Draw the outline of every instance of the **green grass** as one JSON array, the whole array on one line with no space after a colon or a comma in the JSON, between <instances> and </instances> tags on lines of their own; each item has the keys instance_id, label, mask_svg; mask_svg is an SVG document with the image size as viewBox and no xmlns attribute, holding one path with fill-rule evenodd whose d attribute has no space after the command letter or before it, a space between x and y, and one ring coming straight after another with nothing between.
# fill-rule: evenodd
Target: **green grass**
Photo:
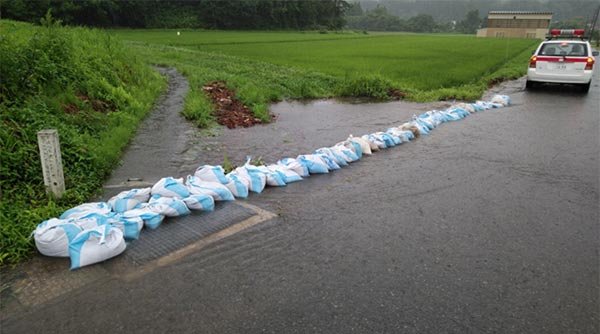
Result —
<instances>
[{"instance_id":1,"label":"green grass","mask_svg":"<svg viewBox=\"0 0 600 334\"><path fill-rule=\"evenodd\" d=\"M417 101L456 99L472 100L480 97L490 83L525 74L528 53L539 41L528 39L497 39L458 35L389 33L383 34L339 33L333 34L278 32L236 32L184 30L179 37L176 30L112 30L113 34L129 42L138 50L147 49L145 53L149 62L159 62L183 69L199 85L208 80L226 80L239 94L242 99L251 101L260 118L267 103L284 98L305 98L339 96L362 96L384 99L391 87L407 93L407 99ZM193 91L186 105L186 115L199 120L200 125L208 125L211 119L193 114L209 115L210 106L203 95ZM322 82L311 82L310 76L328 78ZM293 82L301 84L274 91L273 86L293 86ZM180 56L187 49L187 56ZM159 55L165 51L169 56Z\"/></svg>"},{"instance_id":2,"label":"green grass","mask_svg":"<svg viewBox=\"0 0 600 334\"><path fill-rule=\"evenodd\" d=\"M2 149L0 153L0 265L15 263L29 256L34 248L30 234L41 221L57 216L63 211L87 200L101 188L104 179L118 161L122 150L134 133L138 123L149 111L155 99L165 86L165 80L119 41L102 31L79 28L65 28L50 24L46 27L35 27L28 24L2 20L0 24L0 111L0 142ZM59 131L67 192L60 200L49 198L45 193L37 144L37 131L53 127Z\"/></svg>"}]
</instances>

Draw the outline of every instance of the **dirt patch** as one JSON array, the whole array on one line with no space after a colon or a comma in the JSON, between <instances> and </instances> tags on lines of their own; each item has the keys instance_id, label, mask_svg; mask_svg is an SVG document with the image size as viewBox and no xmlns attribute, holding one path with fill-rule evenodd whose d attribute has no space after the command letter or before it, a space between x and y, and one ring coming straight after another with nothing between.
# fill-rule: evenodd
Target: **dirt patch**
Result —
<instances>
[{"instance_id":1,"label":"dirt patch","mask_svg":"<svg viewBox=\"0 0 600 334\"><path fill-rule=\"evenodd\" d=\"M400 100L405 98L406 97L406 93L403 92L398 89L393 89L393 88L388 90L388 96L393 100Z\"/></svg>"},{"instance_id":2,"label":"dirt patch","mask_svg":"<svg viewBox=\"0 0 600 334\"><path fill-rule=\"evenodd\" d=\"M96 112L106 113L111 112L116 110L115 106L112 103L98 99L94 99L82 93L78 93L76 96L80 103L67 103L62 105L64 112L71 114L76 114L80 112L82 108L81 109L80 105L88 105Z\"/></svg>"},{"instance_id":3,"label":"dirt patch","mask_svg":"<svg viewBox=\"0 0 600 334\"><path fill-rule=\"evenodd\" d=\"M216 111L215 113L218 123L226 126L231 129L238 127L249 127L254 125L264 123L261 119L255 117L249 107L243 104L235 95L235 91L228 89L224 82L216 81L207 84L202 87L203 91L208 95L215 106ZM274 120L274 116L270 114L271 120Z\"/></svg>"}]
</instances>

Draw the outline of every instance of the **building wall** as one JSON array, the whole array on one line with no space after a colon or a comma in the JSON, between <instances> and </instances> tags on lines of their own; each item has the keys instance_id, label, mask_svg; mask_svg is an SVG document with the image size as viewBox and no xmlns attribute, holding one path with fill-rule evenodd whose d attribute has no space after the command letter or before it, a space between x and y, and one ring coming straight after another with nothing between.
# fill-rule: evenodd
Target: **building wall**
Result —
<instances>
[{"instance_id":1,"label":"building wall","mask_svg":"<svg viewBox=\"0 0 600 334\"><path fill-rule=\"evenodd\" d=\"M487 28L479 29L477 32L477 37L486 37L509 38L529 38L544 39L548 31L547 28L539 29L508 28L491 28Z\"/></svg>"}]
</instances>

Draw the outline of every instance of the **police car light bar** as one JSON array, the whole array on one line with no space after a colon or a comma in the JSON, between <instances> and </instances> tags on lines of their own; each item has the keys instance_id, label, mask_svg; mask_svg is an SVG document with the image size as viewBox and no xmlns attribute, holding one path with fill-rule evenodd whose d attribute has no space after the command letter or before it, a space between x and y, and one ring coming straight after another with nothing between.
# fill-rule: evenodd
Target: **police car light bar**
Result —
<instances>
[{"instance_id":1,"label":"police car light bar","mask_svg":"<svg viewBox=\"0 0 600 334\"><path fill-rule=\"evenodd\" d=\"M549 34L553 37L575 37L582 38L584 34L584 29L551 29Z\"/></svg>"}]
</instances>

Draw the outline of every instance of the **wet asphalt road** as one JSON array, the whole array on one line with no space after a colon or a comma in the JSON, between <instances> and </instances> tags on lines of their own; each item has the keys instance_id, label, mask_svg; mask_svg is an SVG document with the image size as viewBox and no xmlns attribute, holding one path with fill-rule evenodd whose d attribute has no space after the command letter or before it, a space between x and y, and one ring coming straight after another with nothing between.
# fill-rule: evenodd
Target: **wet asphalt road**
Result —
<instances>
[{"instance_id":1,"label":"wet asphalt road","mask_svg":"<svg viewBox=\"0 0 600 334\"><path fill-rule=\"evenodd\" d=\"M277 213L279 217L221 241L174 264L159 269L131 282L110 279L95 283L3 323L1 333L77 333L81 332L192 333L599 333L599 243L600 79L597 70L592 89L587 96L567 87L551 87L533 92L522 92L523 80L511 82L494 89L511 95L515 106L472 115L463 121L445 124L417 141L378 153L332 174L315 176L283 188L269 189L247 202ZM342 119L322 115L323 102L305 105L296 103L274 106L280 120L264 128L245 129L239 151L231 146L230 155L237 158L249 147L268 158L274 144L278 155L285 144L290 152L334 143L350 133L359 134L386 128L389 122L401 121L431 105L391 104L367 107L345 106L350 114ZM225 129L221 136L209 139L213 148L203 154L203 162L216 163L222 153L214 148L235 139ZM302 128L302 121L318 122L322 130Z\"/></svg>"}]
</instances>

